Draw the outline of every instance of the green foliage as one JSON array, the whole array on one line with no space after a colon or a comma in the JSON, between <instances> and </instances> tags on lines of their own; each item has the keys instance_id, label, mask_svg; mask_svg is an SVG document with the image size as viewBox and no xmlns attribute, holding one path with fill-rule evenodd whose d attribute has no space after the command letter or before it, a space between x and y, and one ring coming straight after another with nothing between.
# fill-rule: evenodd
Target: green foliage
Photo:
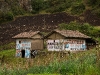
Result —
<instances>
[{"instance_id":1,"label":"green foliage","mask_svg":"<svg viewBox=\"0 0 100 75\"><path fill-rule=\"evenodd\" d=\"M20 6L18 0L5 0L5 1L9 6L9 10L10 8L9 12L10 10L13 14L15 16L19 15L23 15L25 13L25 9Z\"/></svg>"},{"instance_id":2,"label":"green foliage","mask_svg":"<svg viewBox=\"0 0 100 75\"><path fill-rule=\"evenodd\" d=\"M85 5L93 7L98 4L99 0L91 0L93 1L89 0L84 0Z\"/></svg>"},{"instance_id":3,"label":"green foliage","mask_svg":"<svg viewBox=\"0 0 100 75\"><path fill-rule=\"evenodd\" d=\"M83 23L81 26L80 24L79 31L87 35L92 36L94 28L93 26L87 23Z\"/></svg>"},{"instance_id":4,"label":"green foliage","mask_svg":"<svg viewBox=\"0 0 100 75\"><path fill-rule=\"evenodd\" d=\"M17 6L13 6L11 9L11 10L15 16L18 15L22 15L26 12L24 10Z\"/></svg>"},{"instance_id":5,"label":"green foliage","mask_svg":"<svg viewBox=\"0 0 100 75\"><path fill-rule=\"evenodd\" d=\"M71 11L72 14L77 15L78 14L79 16L79 14L83 13L84 9L85 11L85 5L84 7L83 3L79 3L81 4L76 4L72 6Z\"/></svg>"},{"instance_id":6,"label":"green foliage","mask_svg":"<svg viewBox=\"0 0 100 75\"><path fill-rule=\"evenodd\" d=\"M62 69L60 70L64 72L61 72L63 74L61 75L65 74L66 75L66 74L70 75L68 74L77 75L87 75L87 72L90 74L94 72L94 74L98 74L98 72L95 68L96 59L96 55L94 54L89 54L91 55L87 54L89 55L84 55L83 57L72 59L67 61L65 65L65 61L64 64L63 68L60 68ZM66 67L64 66L67 65ZM73 57L73 56L72 55L72 57ZM63 70L63 69L64 69L65 70Z\"/></svg>"},{"instance_id":7,"label":"green foliage","mask_svg":"<svg viewBox=\"0 0 100 75\"><path fill-rule=\"evenodd\" d=\"M79 23L75 22L70 22L69 24L63 23L59 24L59 28L61 29L70 30L79 30Z\"/></svg>"},{"instance_id":8,"label":"green foliage","mask_svg":"<svg viewBox=\"0 0 100 75\"><path fill-rule=\"evenodd\" d=\"M10 21L14 19L14 16L12 12L7 12L7 14L6 12L4 16L7 22L7 20Z\"/></svg>"},{"instance_id":9,"label":"green foliage","mask_svg":"<svg viewBox=\"0 0 100 75\"><path fill-rule=\"evenodd\" d=\"M84 0L83 3L91 10L93 14L98 15L100 18L100 8L99 10L100 6L100 0Z\"/></svg>"},{"instance_id":10,"label":"green foliage","mask_svg":"<svg viewBox=\"0 0 100 75\"><path fill-rule=\"evenodd\" d=\"M36 13L34 14L38 13L42 11L46 11L48 13L54 13L59 12L66 11L74 15L78 15L82 14L86 9L87 11L89 7L89 11L90 10L95 14L100 16L100 9L99 11L100 6L98 5L100 5L100 1L98 0L91 0L93 1L89 0L76 0L78 1L74 0L76 1L70 0L32 0L32 6L33 10L32 13Z\"/></svg>"},{"instance_id":11,"label":"green foliage","mask_svg":"<svg viewBox=\"0 0 100 75\"><path fill-rule=\"evenodd\" d=\"M91 0L93 1L89 0L73 0L75 1L71 0L31 0L32 11L31 12L33 14L38 14L42 12L43 11L49 13L64 12L62 11L67 12L73 15L79 15L84 14L82 13L86 10L91 10L93 14L98 15L100 18L100 8L99 10L100 6L100 0ZM5 0L5 1L8 6L8 9L10 10L2 10L5 8L1 9L0 14L0 23L7 21L13 20L14 17L20 15L24 15L26 13L30 13L30 11L24 10L26 9L24 5L21 6L18 0ZM7 17L4 16L7 15Z\"/></svg>"},{"instance_id":12,"label":"green foliage","mask_svg":"<svg viewBox=\"0 0 100 75\"><path fill-rule=\"evenodd\" d=\"M3 13L5 12L0 12L0 23L10 21L14 19L13 13L11 12L7 12Z\"/></svg>"},{"instance_id":13,"label":"green foliage","mask_svg":"<svg viewBox=\"0 0 100 75\"><path fill-rule=\"evenodd\" d=\"M10 69L6 68L6 64L5 66L2 70L2 68L0 68L0 75L51 75L49 74L56 75L93 75L91 74L95 75L99 75L100 74L99 70L100 68L97 66L99 66L98 62L99 64L100 60L97 60L97 54L95 50L95 52L93 51L85 51L87 52L76 53L72 54L72 52L70 56L68 56L69 58L59 62L58 61L57 59L52 61L53 62L47 65L42 65L38 66L38 65L36 66L34 65L27 69L21 69L17 67L16 67L12 69L11 70L9 66L9 68ZM1 54L5 54L7 55L8 52L9 56L12 56L13 52L12 54L13 50L11 50L7 51L1 52ZM20 62L20 60L17 60L17 62ZM12 58L14 62L14 60L16 59ZM8 57L4 58L6 59ZM9 61L8 65L10 63ZM31 61L33 61L32 59Z\"/></svg>"},{"instance_id":14,"label":"green foliage","mask_svg":"<svg viewBox=\"0 0 100 75\"><path fill-rule=\"evenodd\" d=\"M87 35L95 38L95 37L99 37L100 33L99 34L100 30L99 29L95 29L94 27L87 23L83 23L83 24L75 22L71 22L68 24L64 24L66 23L59 24L59 28L61 29L70 30L77 30Z\"/></svg>"},{"instance_id":15,"label":"green foliage","mask_svg":"<svg viewBox=\"0 0 100 75\"><path fill-rule=\"evenodd\" d=\"M33 9L32 13L39 13L41 9L42 10L44 7L44 1L42 0L32 0L32 9Z\"/></svg>"},{"instance_id":16,"label":"green foliage","mask_svg":"<svg viewBox=\"0 0 100 75\"><path fill-rule=\"evenodd\" d=\"M1 7L0 12L0 23L1 23L13 20L15 16L22 15L26 12L25 11L21 6L20 7L18 1L16 0L5 0L4 4L7 4L7 6L3 5L5 6ZM7 10L4 9L7 7ZM1 4L1 6L2 6L2 5ZM3 8L3 9L2 10L2 8Z\"/></svg>"},{"instance_id":17,"label":"green foliage","mask_svg":"<svg viewBox=\"0 0 100 75\"><path fill-rule=\"evenodd\" d=\"M46 12L53 13L65 11L68 11L71 7L71 11L69 11L73 14L79 14L83 13L84 9L85 11L85 7L82 2L83 1L78 0L80 1L63 0L44 0L46 1L42 0L32 0L32 6L33 10L32 13L38 13L42 11L40 10L45 10ZM78 12L77 13L77 11L78 11Z\"/></svg>"},{"instance_id":18,"label":"green foliage","mask_svg":"<svg viewBox=\"0 0 100 75\"><path fill-rule=\"evenodd\" d=\"M97 14L99 18L100 16L100 8L99 10L100 7L96 7L92 10L92 14L93 12L96 16Z\"/></svg>"},{"instance_id":19,"label":"green foliage","mask_svg":"<svg viewBox=\"0 0 100 75\"><path fill-rule=\"evenodd\" d=\"M2 45L0 46L0 50L2 50L13 49L15 46L15 42L14 44L13 42L8 44Z\"/></svg>"},{"instance_id":20,"label":"green foliage","mask_svg":"<svg viewBox=\"0 0 100 75\"><path fill-rule=\"evenodd\" d=\"M65 4L62 4L48 9L45 11L48 12L53 13L60 12L64 11L66 7L65 8Z\"/></svg>"},{"instance_id":21,"label":"green foliage","mask_svg":"<svg viewBox=\"0 0 100 75\"><path fill-rule=\"evenodd\" d=\"M32 13L38 13L42 11L42 10L46 10L45 11L50 13L61 12L65 10L66 8L70 7L70 2L72 1L68 0L69 1L63 0L45 0L47 1L41 0L32 0L32 6L33 10Z\"/></svg>"},{"instance_id":22,"label":"green foliage","mask_svg":"<svg viewBox=\"0 0 100 75\"><path fill-rule=\"evenodd\" d=\"M48 74L44 73L46 74L26 74L29 75L61 75L59 74L50 74L46 73Z\"/></svg>"}]
</instances>

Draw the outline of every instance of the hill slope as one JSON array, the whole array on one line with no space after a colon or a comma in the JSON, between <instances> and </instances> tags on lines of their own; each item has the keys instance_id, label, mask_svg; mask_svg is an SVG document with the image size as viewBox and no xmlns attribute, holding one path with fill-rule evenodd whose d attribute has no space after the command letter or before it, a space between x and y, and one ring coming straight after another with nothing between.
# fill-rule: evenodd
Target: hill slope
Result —
<instances>
[{"instance_id":1,"label":"hill slope","mask_svg":"<svg viewBox=\"0 0 100 75\"><path fill-rule=\"evenodd\" d=\"M56 28L58 28L58 24L63 23L68 23L72 21L77 21L83 23L83 22L87 22L91 24L91 25L98 26L100 25L100 18L99 18L96 16L91 14L91 11L86 11L83 15L79 16L72 16L68 14L63 12L64 13L49 14L41 14L33 16L30 16L18 17L13 21L3 24L0 25L0 44L3 44L11 42L13 40L12 37L13 36L21 32L33 30L32 31L40 30L38 31L50 31Z\"/></svg>"},{"instance_id":2,"label":"hill slope","mask_svg":"<svg viewBox=\"0 0 100 75\"><path fill-rule=\"evenodd\" d=\"M70 21L74 21L74 20L79 18L72 16L71 16L65 13L59 13L55 14L47 14L41 15L43 14L34 16L29 16L19 17L14 20L15 21L9 22L5 24L0 25L1 26L0 29L0 44L9 42L13 39L11 37L21 32L33 30L32 31L40 30L41 31L52 31L50 30L54 29L58 27L58 24L62 23L66 22L64 23L69 23Z\"/></svg>"}]
</instances>

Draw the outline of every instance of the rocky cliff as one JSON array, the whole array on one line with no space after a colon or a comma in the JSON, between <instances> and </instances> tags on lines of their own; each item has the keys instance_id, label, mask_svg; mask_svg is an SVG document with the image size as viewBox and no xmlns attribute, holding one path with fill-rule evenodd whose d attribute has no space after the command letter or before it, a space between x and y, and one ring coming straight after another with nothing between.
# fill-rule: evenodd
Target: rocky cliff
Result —
<instances>
[{"instance_id":1,"label":"rocky cliff","mask_svg":"<svg viewBox=\"0 0 100 75\"><path fill-rule=\"evenodd\" d=\"M19 1L19 5L25 10L28 11L32 11L31 0L17 0Z\"/></svg>"},{"instance_id":2,"label":"rocky cliff","mask_svg":"<svg viewBox=\"0 0 100 75\"><path fill-rule=\"evenodd\" d=\"M13 6L22 8L23 9L26 11L32 11L31 0L0 0L0 11L5 12L6 12L12 9Z\"/></svg>"}]
</instances>

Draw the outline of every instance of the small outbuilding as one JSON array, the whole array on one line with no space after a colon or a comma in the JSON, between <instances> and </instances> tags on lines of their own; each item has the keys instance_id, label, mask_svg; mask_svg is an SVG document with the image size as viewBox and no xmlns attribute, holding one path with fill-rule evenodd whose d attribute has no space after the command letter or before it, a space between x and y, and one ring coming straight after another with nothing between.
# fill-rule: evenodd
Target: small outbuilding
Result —
<instances>
[{"instance_id":1,"label":"small outbuilding","mask_svg":"<svg viewBox=\"0 0 100 75\"><path fill-rule=\"evenodd\" d=\"M51 32L47 35L45 37L47 43L47 47L48 51L67 51L72 50L70 51L81 50L86 50L90 47L92 47L96 44L94 40L90 37L78 31L66 30L55 30Z\"/></svg>"},{"instance_id":2,"label":"small outbuilding","mask_svg":"<svg viewBox=\"0 0 100 75\"><path fill-rule=\"evenodd\" d=\"M13 37L12 38L16 39L16 55L17 57L21 57L25 58L23 57L28 58L32 57L32 55L36 54L34 52L37 50L42 50L44 47L44 42L43 35L39 32L41 31L34 31L36 32L30 31L28 32L23 32L17 35L16 35Z\"/></svg>"}]
</instances>

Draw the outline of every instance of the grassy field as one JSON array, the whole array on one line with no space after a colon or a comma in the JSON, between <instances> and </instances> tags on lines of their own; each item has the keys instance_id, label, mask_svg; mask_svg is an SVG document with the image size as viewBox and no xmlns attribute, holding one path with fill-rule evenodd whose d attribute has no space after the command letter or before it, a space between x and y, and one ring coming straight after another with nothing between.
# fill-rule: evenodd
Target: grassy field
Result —
<instances>
[{"instance_id":1,"label":"grassy field","mask_svg":"<svg viewBox=\"0 0 100 75\"><path fill-rule=\"evenodd\" d=\"M61 75L59 74L26 74L29 75Z\"/></svg>"},{"instance_id":2,"label":"grassy field","mask_svg":"<svg viewBox=\"0 0 100 75\"><path fill-rule=\"evenodd\" d=\"M100 75L100 52L99 48L98 50L95 49L87 51L82 52L78 52L69 54L66 52L39 52L37 56L35 57L37 58L29 59L23 58L19 58L15 57L15 50L13 49L9 50L5 50L0 52L0 75Z\"/></svg>"}]
</instances>

